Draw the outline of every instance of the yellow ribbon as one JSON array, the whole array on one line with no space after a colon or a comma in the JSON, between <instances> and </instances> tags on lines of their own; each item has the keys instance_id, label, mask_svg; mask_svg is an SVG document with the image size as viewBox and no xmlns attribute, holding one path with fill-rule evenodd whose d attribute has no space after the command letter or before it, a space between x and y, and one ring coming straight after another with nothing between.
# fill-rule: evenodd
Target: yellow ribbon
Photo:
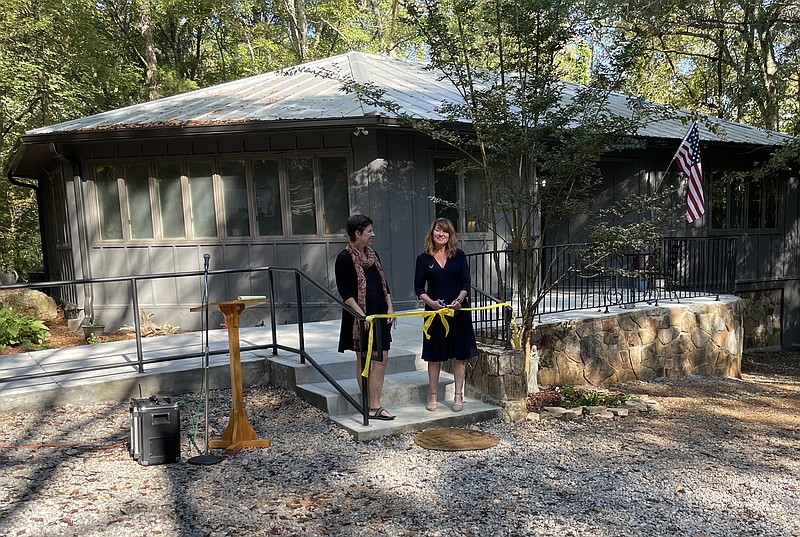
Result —
<instances>
[{"instance_id":1,"label":"yellow ribbon","mask_svg":"<svg viewBox=\"0 0 800 537\"><path fill-rule=\"evenodd\" d=\"M372 353L374 333L374 320L405 317L423 317L423 332L426 339L431 339L428 330L435 318L440 318L445 328L445 335L449 334L449 324L446 317L451 317L456 313L454 309L449 307L445 307L438 310L428 310L407 312L388 314L374 314L366 317L365 321L368 325L368 338L367 355L361 376L368 378ZM474 311L487 310L502 307L512 308L510 302L503 302L490 305L472 308L461 308L461 311ZM516 318L512 317L514 329L512 338L517 349L519 346L519 342L516 323Z\"/></svg>"}]
</instances>

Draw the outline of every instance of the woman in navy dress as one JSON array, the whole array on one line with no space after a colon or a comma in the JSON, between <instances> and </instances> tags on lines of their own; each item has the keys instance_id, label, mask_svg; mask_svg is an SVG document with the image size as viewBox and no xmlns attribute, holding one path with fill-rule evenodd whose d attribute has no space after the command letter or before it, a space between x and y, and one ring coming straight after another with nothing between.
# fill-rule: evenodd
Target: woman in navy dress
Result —
<instances>
[{"instance_id":1,"label":"woman in navy dress","mask_svg":"<svg viewBox=\"0 0 800 537\"><path fill-rule=\"evenodd\" d=\"M359 314L366 315L393 313L392 297L378 255L371 247L374 237L373 222L369 217L362 215L353 215L345 222L350 241L347 246L337 257L335 263L335 273L337 288L343 302ZM376 319L377 329L382 330L382 353L375 349L371 359L368 381L369 413L370 419L389 420L396 418L381 406L381 394L387 365L393 319ZM349 311L343 308L338 351L353 350L356 354L356 376L360 388L361 373L366 356L367 340L367 332Z\"/></svg>"},{"instance_id":2,"label":"woman in navy dress","mask_svg":"<svg viewBox=\"0 0 800 537\"><path fill-rule=\"evenodd\" d=\"M427 311L448 307L455 310L454 317L447 317L449 330L446 336L444 324L436 318L428 329L429 339L423 336L422 357L428 364L429 394L427 410L434 411L438 405L438 385L442 362L453 359L452 367L455 384L455 394L452 409L456 413L463 409L463 394L466 366L466 361L478 355L470 311L461 311L461 307L468 307L467 299L471 283L469 268L466 256L457 246L456 231L448 218L438 218L431 224L424 241L424 252L417 257L414 284L416 294L424 303Z\"/></svg>"}]
</instances>

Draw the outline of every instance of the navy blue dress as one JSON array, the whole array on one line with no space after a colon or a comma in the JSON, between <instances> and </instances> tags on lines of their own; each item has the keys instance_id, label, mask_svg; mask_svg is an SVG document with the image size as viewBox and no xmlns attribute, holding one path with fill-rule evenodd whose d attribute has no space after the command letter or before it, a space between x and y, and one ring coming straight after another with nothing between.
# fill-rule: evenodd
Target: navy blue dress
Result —
<instances>
[{"instance_id":1,"label":"navy blue dress","mask_svg":"<svg viewBox=\"0 0 800 537\"><path fill-rule=\"evenodd\" d=\"M462 290L467 291L467 297L462 304L464 308L469 307L468 299L471 281L468 263L465 254L459 249L454 257L447 260L443 269L433 257L425 253L419 255L416 262L414 286L417 297L426 292L432 300L442 299L449 306ZM449 332L446 337L444 326L438 318L434 320L428 331L430 339L423 337L422 358L426 361L443 362L451 358L466 360L475 357L478 353L470 311L456 311L454 317L448 317ZM433 309L426 305L426 310Z\"/></svg>"}]
</instances>

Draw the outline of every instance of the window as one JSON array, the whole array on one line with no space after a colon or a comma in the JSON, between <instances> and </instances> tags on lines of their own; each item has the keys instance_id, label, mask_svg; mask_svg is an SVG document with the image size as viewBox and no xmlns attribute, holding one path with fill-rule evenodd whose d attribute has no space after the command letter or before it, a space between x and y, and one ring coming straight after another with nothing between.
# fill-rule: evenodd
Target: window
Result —
<instances>
[{"instance_id":1,"label":"window","mask_svg":"<svg viewBox=\"0 0 800 537\"><path fill-rule=\"evenodd\" d=\"M256 206L257 233L261 236L283 235L282 212L282 203L280 193L279 165L277 160L256 160L253 164L253 178Z\"/></svg>"},{"instance_id":2,"label":"window","mask_svg":"<svg viewBox=\"0 0 800 537\"><path fill-rule=\"evenodd\" d=\"M130 239L153 239L152 208L148 169L146 165L136 164L124 166L125 174L124 180L127 203L129 230Z\"/></svg>"},{"instance_id":3,"label":"window","mask_svg":"<svg viewBox=\"0 0 800 537\"><path fill-rule=\"evenodd\" d=\"M739 175L727 176L716 174L712 176L712 228L722 230L747 230L774 229L778 228L779 194L778 181L776 177L746 178Z\"/></svg>"},{"instance_id":4,"label":"window","mask_svg":"<svg viewBox=\"0 0 800 537\"><path fill-rule=\"evenodd\" d=\"M98 166L95 170L95 186L100 227L101 239L106 240L119 240L123 239L122 230L119 189L118 184L120 175L113 166Z\"/></svg>"},{"instance_id":5,"label":"window","mask_svg":"<svg viewBox=\"0 0 800 537\"><path fill-rule=\"evenodd\" d=\"M246 178L244 161L221 162L220 173L222 186L226 236L231 237L241 237L250 235L247 182Z\"/></svg>"},{"instance_id":6,"label":"window","mask_svg":"<svg viewBox=\"0 0 800 537\"><path fill-rule=\"evenodd\" d=\"M446 217L452 222L457 232L486 232L486 227L484 223L485 211L485 195L482 174L479 170L466 168L462 162L449 158L434 158L434 196L440 201L435 203L435 211L436 217Z\"/></svg>"},{"instance_id":7,"label":"window","mask_svg":"<svg viewBox=\"0 0 800 537\"><path fill-rule=\"evenodd\" d=\"M211 163L200 162L188 164L188 182L190 195L191 223L193 238L210 238L217 237L215 202L214 201L213 173Z\"/></svg>"},{"instance_id":8,"label":"window","mask_svg":"<svg viewBox=\"0 0 800 537\"><path fill-rule=\"evenodd\" d=\"M54 230L56 242L56 246L60 247L69 246L70 242L70 235L69 231L70 221L67 215L66 196L63 169L59 164L49 176L49 180L51 200L54 207Z\"/></svg>"},{"instance_id":9,"label":"window","mask_svg":"<svg viewBox=\"0 0 800 537\"><path fill-rule=\"evenodd\" d=\"M184 219L181 168L180 164L158 164L157 169L157 186L159 202L161 230L161 236L165 238L182 238L186 236Z\"/></svg>"},{"instance_id":10,"label":"window","mask_svg":"<svg viewBox=\"0 0 800 537\"><path fill-rule=\"evenodd\" d=\"M316 234L316 214L315 207L313 162L311 158L292 158L286 160L286 169L291 215L291 232L296 235L307 234Z\"/></svg>"},{"instance_id":11,"label":"window","mask_svg":"<svg viewBox=\"0 0 800 537\"><path fill-rule=\"evenodd\" d=\"M273 237L345 234L345 222L350 213L348 160L345 156L327 155L294 156L181 162L159 161L119 165L102 163L94 166L95 191L98 210L101 240L173 240L223 238Z\"/></svg>"},{"instance_id":12,"label":"window","mask_svg":"<svg viewBox=\"0 0 800 537\"><path fill-rule=\"evenodd\" d=\"M346 220L349 216L348 183L347 160L343 157L323 157L319 158L320 166L320 177L322 190L324 234L346 234Z\"/></svg>"}]
</instances>

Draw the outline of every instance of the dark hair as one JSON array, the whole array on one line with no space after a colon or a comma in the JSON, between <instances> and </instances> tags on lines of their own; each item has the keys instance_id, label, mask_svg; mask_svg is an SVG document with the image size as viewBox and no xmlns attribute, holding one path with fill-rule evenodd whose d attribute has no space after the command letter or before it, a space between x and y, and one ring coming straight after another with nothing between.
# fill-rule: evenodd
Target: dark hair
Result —
<instances>
[{"instance_id":1,"label":"dark hair","mask_svg":"<svg viewBox=\"0 0 800 537\"><path fill-rule=\"evenodd\" d=\"M346 230L351 241L355 241L355 235L356 231L363 232L368 226L373 225L373 221L368 217L364 215L351 215L346 222Z\"/></svg>"},{"instance_id":2,"label":"dark hair","mask_svg":"<svg viewBox=\"0 0 800 537\"><path fill-rule=\"evenodd\" d=\"M424 251L431 256L436 252L435 243L433 237L434 231L438 228L448 233L449 235L448 243L445 247L445 251L447 258L451 258L455 256L457 249L457 241L456 232L454 226L450 220L441 216L433 221L428 230L424 240Z\"/></svg>"}]
</instances>

